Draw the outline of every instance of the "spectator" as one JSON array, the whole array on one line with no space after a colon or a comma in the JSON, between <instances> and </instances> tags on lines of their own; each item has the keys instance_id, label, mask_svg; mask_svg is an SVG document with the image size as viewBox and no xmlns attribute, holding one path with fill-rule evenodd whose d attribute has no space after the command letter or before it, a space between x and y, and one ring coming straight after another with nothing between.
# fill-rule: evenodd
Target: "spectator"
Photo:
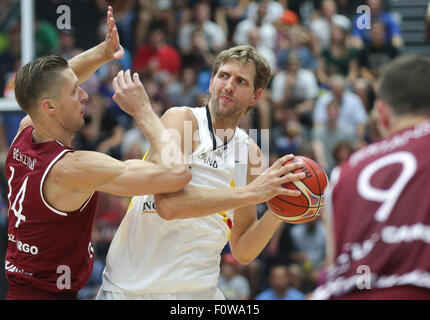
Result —
<instances>
[{"instance_id":1,"label":"spectator","mask_svg":"<svg viewBox=\"0 0 430 320\"><path fill-rule=\"evenodd\" d=\"M392 13L383 10L383 4L382 0L367 0L366 2L369 7L371 16L370 19L372 21L380 21L385 27L385 43L391 43L394 47L398 48L402 47L403 43L400 27ZM370 31L365 28L360 29L357 20L361 16L357 16L354 22L353 27L352 36L353 34L353 43L356 48L361 49L365 44L369 44L371 41Z\"/></svg>"},{"instance_id":2,"label":"spectator","mask_svg":"<svg viewBox=\"0 0 430 320\"><path fill-rule=\"evenodd\" d=\"M89 100L87 104L87 113L85 117L85 125L79 132L76 138L76 142L83 150L95 150L109 155L117 159L121 159L120 150L120 146L124 133L124 129L118 122L115 116L107 112L105 99L99 95L93 95Z\"/></svg>"},{"instance_id":3,"label":"spectator","mask_svg":"<svg viewBox=\"0 0 430 320\"><path fill-rule=\"evenodd\" d=\"M241 20L245 19L245 12L250 0L219 0L218 5L215 11L215 20L217 24L221 26L227 36L228 42L230 42L233 36L234 31Z\"/></svg>"},{"instance_id":4,"label":"spectator","mask_svg":"<svg viewBox=\"0 0 430 320\"><path fill-rule=\"evenodd\" d=\"M317 18L313 19L310 24L310 29L312 33L318 38L320 45L322 49L327 49L330 47L331 39L331 29L334 22L338 24L343 24L346 28L350 29L351 23L349 19L345 16L337 13L337 6L335 0L323 0L321 6L320 13Z\"/></svg>"},{"instance_id":5,"label":"spectator","mask_svg":"<svg viewBox=\"0 0 430 320\"><path fill-rule=\"evenodd\" d=\"M338 9L338 13L343 15L347 17L352 21L353 21L355 16L357 13L357 8L361 5L363 4L363 0L336 0L337 7Z\"/></svg>"},{"instance_id":6,"label":"spectator","mask_svg":"<svg viewBox=\"0 0 430 320\"><path fill-rule=\"evenodd\" d=\"M329 174L331 171L337 164L333 156L333 150L338 143L342 141L347 141L353 145L356 143L356 137L354 127L338 121L340 105L338 100L334 99L327 104L327 122L323 125L314 127L312 130L312 145L317 163Z\"/></svg>"},{"instance_id":7,"label":"spectator","mask_svg":"<svg viewBox=\"0 0 430 320\"><path fill-rule=\"evenodd\" d=\"M189 54L192 48L191 39L192 32L197 28L201 28L202 29L208 44L210 48L213 52L218 52L223 49L226 44L226 35L223 29L219 25L209 19L211 14L209 3L205 2L197 2L194 8L193 20L180 27L177 41L182 54Z\"/></svg>"},{"instance_id":8,"label":"spectator","mask_svg":"<svg viewBox=\"0 0 430 320\"><path fill-rule=\"evenodd\" d=\"M347 141L340 141L339 143L335 145L332 152L336 165L339 165L348 159L348 158L355 150L354 146L350 143Z\"/></svg>"},{"instance_id":9,"label":"spectator","mask_svg":"<svg viewBox=\"0 0 430 320\"><path fill-rule=\"evenodd\" d=\"M294 225L291 229L291 235L294 246L298 251L293 254L293 259L304 266L309 269L318 269L322 268L326 251L326 245L325 241L326 237L326 232L323 223L318 219L306 223Z\"/></svg>"},{"instance_id":10,"label":"spectator","mask_svg":"<svg viewBox=\"0 0 430 320\"><path fill-rule=\"evenodd\" d=\"M257 9L257 14L242 21L238 24L236 28L234 33L233 40L235 45L240 45L249 44L249 31L254 28L258 28L260 36L260 44L273 50L276 48L277 35L277 31L274 25L270 22L264 21L264 17L267 15L268 5L266 1L259 1Z\"/></svg>"},{"instance_id":11,"label":"spectator","mask_svg":"<svg viewBox=\"0 0 430 320\"><path fill-rule=\"evenodd\" d=\"M272 100L275 107L279 108L289 106L294 107L299 117L300 122L308 127L312 127L312 122L311 117L314 105L314 101L318 94L318 85L314 73L301 67L301 64L299 56L295 54L290 54L284 69L274 76L272 83Z\"/></svg>"},{"instance_id":12,"label":"spectator","mask_svg":"<svg viewBox=\"0 0 430 320\"><path fill-rule=\"evenodd\" d=\"M330 77L335 74L339 74L345 77L350 84L354 83L358 75L359 70L358 65L358 51L347 44L347 38L349 30L347 25L341 24L336 22L332 24L331 31L331 39L330 46L322 51L321 56L318 62L318 69L317 73L318 79L321 85L328 87Z\"/></svg>"},{"instance_id":13,"label":"spectator","mask_svg":"<svg viewBox=\"0 0 430 320\"><path fill-rule=\"evenodd\" d=\"M270 271L270 276L269 280L270 284L270 288L265 290L256 296L255 300L305 300L305 295L301 292L294 288L289 286L288 270L287 266L283 265L278 265L273 267Z\"/></svg>"},{"instance_id":14,"label":"spectator","mask_svg":"<svg viewBox=\"0 0 430 320\"><path fill-rule=\"evenodd\" d=\"M184 68L178 80L173 82L168 85L167 89L168 101L169 101L168 106L197 106L200 92L196 85L196 74L194 70L190 68Z\"/></svg>"},{"instance_id":15,"label":"spectator","mask_svg":"<svg viewBox=\"0 0 430 320\"><path fill-rule=\"evenodd\" d=\"M263 23L273 23L281 18L285 9L286 9L285 5L284 1L262 0L257 0L249 3L246 9L246 17L249 19L255 19L258 15L259 7L261 3L265 3L267 7L266 13L263 17Z\"/></svg>"},{"instance_id":16,"label":"spectator","mask_svg":"<svg viewBox=\"0 0 430 320\"><path fill-rule=\"evenodd\" d=\"M305 130L298 120L298 116L296 112L293 108L280 107L275 110L277 121L271 132L270 139L270 150L272 161L286 154L298 154L302 148L302 147L307 141L307 134Z\"/></svg>"},{"instance_id":17,"label":"spectator","mask_svg":"<svg viewBox=\"0 0 430 320\"><path fill-rule=\"evenodd\" d=\"M227 300L249 300L250 296L250 287L247 279L242 275L238 274L237 270L237 266L238 262L231 253L226 253L222 255L221 263L221 267L220 276L218 284L218 287L222 292Z\"/></svg>"},{"instance_id":18,"label":"spectator","mask_svg":"<svg viewBox=\"0 0 430 320\"><path fill-rule=\"evenodd\" d=\"M211 49L205 36L204 31L200 28L196 28L191 35L191 51L185 54L182 54L183 64L183 68L190 67L197 73L205 71L210 71L213 62L215 58L214 52Z\"/></svg>"},{"instance_id":19,"label":"spectator","mask_svg":"<svg viewBox=\"0 0 430 320\"><path fill-rule=\"evenodd\" d=\"M272 48L266 46L261 40L261 31L256 26L255 28L251 28L248 33L248 40L249 44L255 48L267 61L272 70L272 74L276 74L277 70L277 67L276 56Z\"/></svg>"},{"instance_id":20,"label":"spectator","mask_svg":"<svg viewBox=\"0 0 430 320\"><path fill-rule=\"evenodd\" d=\"M59 49L59 35L57 29L50 23L46 21L36 21L35 42L35 51L36 57L40 57L46 55L57 53Z\"/></svg>"},{"instance_id":21,"label":"spectator","mask_svg":"<svg viewBox=\"0 0 430 320\"><path fill-rule=\"evenodd\" d=\"M149 43L139 46L133 58L133 67L136 72L143 72L148 73L157 77L161 77L165 80L169 80L179 74L181 67L181 57L179 51L174 47L166 43L164 30L156 25L150 32L149 39Z\"/></svg>"},{"instance_id":22,"label":"spectator","mask_svg":"<svg viewBox=\"0 0 430 320\"><path fill-rule=\"evenodd\" d=\"M76 50L75 43L74 30L72 29L61 29L59 33L59 54L64 58L68 60L74 57L76 54L77 48ZM105 32L104 35L106 34Z\"/></svg>"},{"instance_id":23,"label":"spectator","mask_svg":"<svg viewBox=\"0 0 430 320\"><path fill-rule=\"evenodd\" d=\"M331 90L328 92L322 95L316 100L313 116L314 125L318 126L328 122L327 108L328 104L335 98L340 104L339 115L338 122L348 124L353 126L356 133L358 146L364 143L365 128L368 120L368 116L365 108L360 98L355 94L347 90L346 89L346 83L344 78L339 75L335 75L330 78L330 84Z\"/></svg>"},{"instance_id":24,"label":"spectator","mask_svg":"<svg viewBox=\"0 0 430 320\"><path fill-rule=\"evenodd\" d=\"M127 209L127 206L129 199L125 197L119 197L104 193L100 193L98 198L92 237L98 257L101 257L103 261L104 261L111 242L118 228Z\"/></svg>"},{"instance_id":25,"label":"spectator","mask_svg":"<svg viewBox=\"0 0 430 320\"><path fill-rule=\"evenodd\" d=\"M115 77L121 68L121 63L117 60L113 60L106 64L107 70L106 75L100 79L100 85L98 89L98 94L104 98L105 108L106 113L110 115L115 118L118 123L125 129L130 128L132 122L132 118L126 113L114 102L112 98L114 93L114 90L112 86L112 82Z\"/></svg>"},{"instance_id":26,"label":"spectator","mask_svg":"<svg viewBox=\"0 0 430 320\"><path fill-rule=\"evenodd\" d=\"M359 52L359 63L361 76L371 83L375 83L379 76L382 66L386 63L392 60L399 54L398 49L389 42L385 42L386 33L384 23L377 21L372 23L370 33L370 42L364 44L364 48Z\"/></svg>"},{"instance_id":27,"label":"spectator","mask_svg":"<svg viewBox=\"0 0 430 320\"><path fill-rule=\"evenodd\" d=\"M367 113L369 115L373 107L376 96L375 95L375 91L372 85L373 84L369 82L363 78L359 78L355 81L354 85L353 92L360 97L361 100L364 106ZM375 84L377 83L372 83Z\"/></svg>"},{"instance_id":28,"label":"spectator","mask_svg":"<svg viewBox=\"0 0 430 320\"><path fill-rule=\"evenodd\" d=\"M147 38L151 23L154 23L165 26L167 42L172 43L174 42L176 33L175 31L176 25L176 21L175 12L173 9L174 4L172 0L165 0L161 1L155 0L139 0L139 16L138 21L136 27L136 44L141 45L143 40Z\"/></svg>"},{"instance_id":29,"label":"spectator","mask_svg":"<svg viewBox=\"0 0 430 320\"><path fill-rule=\"evenodd\" d=\"M301 264L293 263L288 265L288 269L289 285L293 288L299 291L303 292L303 279L304 275L303 268L299 265Z\"/></svg>"},{"instance_id":30,"label":"spectator","mask_svg":"<svg viewBox=\"0 0 430 320\"><path fill-rule=\"evenodd\" d=\"M11 74L15 73L18 69L20 65L21 51L21 36L20 34L21 30L19 24L14 24L9 27L5 36L5 43L3 47L3 51L0 52L0 96L4 96L5 87L9 78Z\"/></svg>"},{"instance_id":31,"label":"spectator","mask_svg":"<svg viewBox=\"0 0 430 320\"><path fill-rule=\"evenodd\" d=\"M142 159L145 153L149 148L149 142L143 133L139 129L133 121L133 127L125 132L124 135L123 140L121 144L121 157L123 161L130 159Z\"/></svg>"},{"instance_id":32,"label":"spectator","mask_svg":"<svg viewBox=\"0 0 430 320\"><path fill-rule=\"evenodd\" d=\"M307 40L310 38L305 29L299 26L292 26L284 33L284 37L285 43L283 40L284 46L283 44L278 53L278 66L283 66L287 63L289 55L293 53L297 54L300 58L301 66L302 67L316 73L317 67L317 61L315 57L312 52L306 44Z\"/></svg>"}]
</instances>

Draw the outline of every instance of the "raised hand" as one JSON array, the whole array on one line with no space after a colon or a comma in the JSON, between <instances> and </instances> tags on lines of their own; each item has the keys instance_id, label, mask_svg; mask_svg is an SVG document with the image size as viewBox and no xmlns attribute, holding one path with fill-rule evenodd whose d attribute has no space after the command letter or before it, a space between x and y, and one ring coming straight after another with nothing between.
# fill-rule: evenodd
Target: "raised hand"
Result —
<instances>
[{"instance_id":1,"label":"raised hand","mask_svg":"<svg viewBox=\"0 0 430 320\"><path fill-rule=\"evenodd\" d=\"M112 84L113 84L114 93L113 100L120 106L122 110L134 117L139 115L146 110L152 109L149 98L141 82L137 73L134 73L132 77L129 69L125 71L121 70L113 80Z\"/></svg>"},{"instance_id":2,"label":"raised hand","mask_svg":"<svg viewBox=\"0 0 430 320\"><path fill-rule=\"evenodd\" d=\"M105 55L110 59L121 59L124 55L124 48L120 45L120 41L118 32L113 15L113 8L110 6L108 7L106 24L107 26L107 32L105 42Z\"/></svg>"}]
</instances>

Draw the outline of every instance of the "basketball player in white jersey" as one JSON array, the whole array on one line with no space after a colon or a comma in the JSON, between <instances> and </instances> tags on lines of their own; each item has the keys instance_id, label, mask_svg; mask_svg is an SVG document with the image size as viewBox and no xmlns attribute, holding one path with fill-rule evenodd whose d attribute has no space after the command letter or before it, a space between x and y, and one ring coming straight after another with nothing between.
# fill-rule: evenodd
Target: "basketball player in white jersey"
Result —
<instances>
[{"instance_id":1,"label":"basketball player in white jersey","mask_svg":"<svg viewBox=\"0 0 430 320\"><path fill-rule=\"evenodd\" d=\"M304 174L294 174L290 172L301 167L300 163L282 166L292 155L284 156L261 174L261 149L237 126L249 107L256 103L269 80L271 71L266 61L250 46L239 46L220 52L214 63L210 85L210 98L207 106L198 108L178 107L169 109L161 119L167 128L174 129L191 169L192 180L181 192L133 197L128 210L111 244L107 257L102 286L97 299L224 299L223 295L216 287L219 275L220 253L229 240L233 256L243 264L247 264L259 255L282 222L269 211L258 221L256 213L256 204L267 201L278 194L298 196L299 192L283 188L281 184L303 178ZM116 100L124 110L136 101L128 101L128 95ZM151 151L147 158L151 160Z\"/></svg>"}]
</instances>

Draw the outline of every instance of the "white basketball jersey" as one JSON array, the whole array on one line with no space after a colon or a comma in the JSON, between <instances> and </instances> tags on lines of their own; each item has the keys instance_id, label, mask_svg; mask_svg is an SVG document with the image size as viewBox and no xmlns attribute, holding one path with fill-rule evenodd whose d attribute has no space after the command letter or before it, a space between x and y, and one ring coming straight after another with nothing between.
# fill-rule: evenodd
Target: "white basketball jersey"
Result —
<instances>
[{"instance_id":1,"label":"white basketball jersey","mask_svg":"<svg viewBox=\"0 0 430 320\"><path fill-rule=\"evenodd\" d=\"M218 285L220 253L227 243L233 220L233 210L222 212L199 218L165 220L159 217L155 207L153 195L134 196L128 210L110 246L103 275L103 290L135 294L189 292L200 291ZM247 164L249 145L248 135L237 127L233 136L225 145L213 132L208 107L190 108L198 121L200 144L191 156L191 170L192 176L191 185L215 189L246 185Z\"/></svg>"}]
</instances>

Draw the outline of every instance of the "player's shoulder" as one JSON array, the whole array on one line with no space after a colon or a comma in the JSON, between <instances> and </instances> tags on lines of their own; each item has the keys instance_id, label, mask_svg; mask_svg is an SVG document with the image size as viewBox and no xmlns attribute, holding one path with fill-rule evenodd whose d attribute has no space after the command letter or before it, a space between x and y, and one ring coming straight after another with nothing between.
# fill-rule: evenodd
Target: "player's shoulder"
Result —
<instances>
[{"instance_id":1,"label":"player's shoulder","mask_svg":"<svg viewBox=\"0 0 430 320\"><path fill-rule=\"evenodd\" d=\"M167 118L171 118L181 120L191 120L195 118L192 111L190 107L184 106L173 106L166 110L162 117L162 119Z\"/></svg>"},{"instance_id":2,"label":"player's shoulder","mask_svg":"<svg viewBox=\"0 0 430 320\"><path fill-rule=\"evenodd\" d=\"M174 128L179 125L182 127L184 123L189 122L194 126L197 124L197 119L190 107L182 106L175 106L166 110L164 114L162 115L161 119L167 128Z\"/></svg>"}]
</instances>

